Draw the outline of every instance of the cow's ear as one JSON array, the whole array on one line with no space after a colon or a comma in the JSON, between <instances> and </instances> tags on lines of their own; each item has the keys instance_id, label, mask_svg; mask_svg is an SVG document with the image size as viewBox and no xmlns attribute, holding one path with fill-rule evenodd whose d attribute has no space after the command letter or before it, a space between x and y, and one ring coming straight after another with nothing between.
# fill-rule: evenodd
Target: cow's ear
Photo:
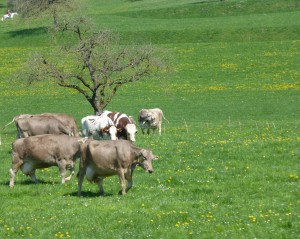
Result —
<instances>
[{"instance_id":1,"label":"cow's ear","mask_svg":"<svg viewBox=\"0 0 300 239\"><path fill-rule=\"evenodd\" d=\"M107 127L105 128L104 129L103 127L102 132L107 133L109 132L109 128Z\"/></svg>"},{"instance_id":2,"label":"cow's ear","mask_svg":"<svg viewBox=\"0 0 300 239\"><path fill-rule=\"evenodd\" d=\"M155 155L154 156L153 160L159 160L159 157Z\"/></svg>"}]
</instances>

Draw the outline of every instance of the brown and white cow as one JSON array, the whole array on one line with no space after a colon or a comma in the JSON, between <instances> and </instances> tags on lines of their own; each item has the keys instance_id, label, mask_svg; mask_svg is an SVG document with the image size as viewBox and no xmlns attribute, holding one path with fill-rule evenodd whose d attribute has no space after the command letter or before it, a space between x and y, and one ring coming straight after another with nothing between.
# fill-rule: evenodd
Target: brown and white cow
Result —
<instances>
[{"instance_id":1,"label":"brown and white cow","mask_svg":"<svg viewBox=\"0 0 300 239\"><path fill-rule=\"evenodd\" d=\"M84 139L77 137L72 137L65 135L39 135L15 140L12 146L12 163L10 171L10 182L9 186L12 187L14 186L14 182L15 176L19 169L26 175L30 176L34 182L38 183L35 173L36 169L47 168L53 166L58 166L60 172L62 183L71 179L74 174L74 167L75 161L80 155L80 147ZM69 177L66 177L66 170L69 169L71 173Z\"/></svg>"},{"instance_id":2,"label":"brown and white cow","mask_svg":"<svg viewBox=\"0 0 300 239\"><path fill-rule=\"evenodd\" d=\"M48 134L63 134L71 136L72 134L72 129L64 124L56 118L48 116L47 117L43 116L32 116L34 117L26 118L19 118L16 123L16 125L18 132L18 138L23 138L31 136L41 135Z\"/></svg>"},{"instance_id":3,"label":"brown and white cow","mask_svg":"<svg viewBox=\"0 0 300 239\"><path fill-rule=\"evenodd\" d=\"M151 173L153 172L152 161L157 159L157 157L153 155L151 150L137 148L130 142L126 140L110 141L109 140L101 141L92 140L82 145L82 152L80 162L80 167L78 177L78 196L81 195L83 179L86 175L87 180L98 183L100 195L104 195L103 182L104 178L118 174L122 190L119 193L123 195L126 194L133 184L132 177L134 169L138 165L142 167L146 172ZM126 179L128 183L126 188Z\"/></svg>"},{"instance_id":4,"label":"brown and white cow","mask_svg":"<svg viewBox=\"0 0 300 239\"><path fill-rule=\"evenodd\" d=\"M144 130L147 129L147 134L149 134L151 129L153 130L153 134L155 134L155 130L158 129L160 136L161 134L162 118L163 118L167 121L168 121L164 116L162 110L158 108L153 108L155 109L143 109L139 111L138 120L140 126L143 134L144 134Z\"/></svg>"},{"instance_id":5,"label":"brown and white cow","mask_svg":"<svg viewBox=\"0 0 300 239\"><path fill-rule=\"evenodd\" d=\"M117 129L117 137L120 139L124 139L132 141L130 142L135 142L135 134L137 133L137 129L134 121L131 117L125 114L118 112L110 112L104 111L103 114L108 116L114 123Z\"/></svg>"}]
</instances>

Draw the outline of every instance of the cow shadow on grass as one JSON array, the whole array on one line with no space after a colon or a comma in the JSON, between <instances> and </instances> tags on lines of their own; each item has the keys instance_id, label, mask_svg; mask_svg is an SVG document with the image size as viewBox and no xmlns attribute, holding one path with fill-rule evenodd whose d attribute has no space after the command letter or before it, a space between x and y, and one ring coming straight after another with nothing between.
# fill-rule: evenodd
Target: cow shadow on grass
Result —
<instances>
[{"instance_id":1,"label":"cow shadow on grass","mask_svg":"<svg viewBox=\"0 0 300 239\"><path fill-rule=\"evenodd\" d=\"M37 185L41 184L48 185L54 185L61 184L61 182L50 181L40 180L39 178L39 182L38 184L33 181L29 179L26 180L18 181L15 182L15 185ZM0 184L2 185L9 186L9 180L8 180L4 182L1 182Z\"/></svg>"},{"instance_id":2,"label":"cow shadow on grass","mask_svg":"<svg viewBox=\"0 0 300 239\"><path fill-rule=\"evenodd\" d=\"M105 193L105 195L102 195L100 196L99 192L83 191L82 192L80 197L87 198L102 197L111 197L115 195L110 193ZM77 195L77 191L69 194L65 194L64 196L71 196L78 197Z\"/></svg>"}]
</instances>

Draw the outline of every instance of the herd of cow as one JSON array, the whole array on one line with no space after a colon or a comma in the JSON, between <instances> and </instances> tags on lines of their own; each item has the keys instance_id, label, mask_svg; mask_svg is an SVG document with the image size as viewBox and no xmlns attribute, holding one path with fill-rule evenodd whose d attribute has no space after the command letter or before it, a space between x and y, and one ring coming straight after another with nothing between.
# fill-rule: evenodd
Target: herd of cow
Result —
<instances>
[{"instance_id":1,"label":"herd of cow","mask_svg":"<svg viewBox=\"0 0 300 239\"><path fill-rule=\"evenodd\" d=\"M78 175L78 195L81 196L81 190L84 177L90 181L98 183L100 194L104 195L103 182L103 178L118 174L121 186L120 194L126 194L132 186L132 175L136 166L141 166L147 173L153 173L152 162L158 158L148 149L142 149L134 146L135 136L137 129L134 119L130 116L117 112L104 111L100 116L88 116L81 119L82 128L81 133L78 129L74 117L66 114L61 114L47 113L36 115L31 115L25 114L14 117L13 121L7 124L4 128L15 121L17 129L17 138L12 145L12 164L10 170L10 179L9 186L14 187L15 176L19 168L26 175L30 176L34 182L38 183L35 173L36 169L47 168L55 165L59 168L62 184L71 179L75 172L74 167L77 158L80 158L80 163ZM137 118L143 134L145 129L150 133L151 128L154 134L156 129L161 133L162 118L164 118L163 113L160 109L141 109ZM66 177L66 170L70 170L70 175Z\"/></svg>"}]
</instances>

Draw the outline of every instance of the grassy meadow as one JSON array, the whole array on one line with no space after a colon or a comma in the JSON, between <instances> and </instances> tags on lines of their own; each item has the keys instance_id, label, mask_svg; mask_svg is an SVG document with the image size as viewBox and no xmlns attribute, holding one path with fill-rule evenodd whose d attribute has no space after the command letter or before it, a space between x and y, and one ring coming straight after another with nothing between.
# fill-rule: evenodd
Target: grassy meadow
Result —
<instances>
[{"instance_id":1,"label":"grassy meadow","mask_svg":"<svg viewBox=\"0 0 300 239\"><path fill-rule=\"evenodd\" d=\"M11 163L11 145L17 133L13 124L1 132L2 144L0 148L0 238L180 238L300 238L300 67L300 2L296 0L228 0L224 1L210 0L205 1L191 0L172 1L168 0L142 0L138 1L120 0L83 0L79 15L83 13L93 20L99 29L109 29L119 34L122 45L150 44L158 49L163 58L167 58L168 69L144 80L121 88L108 106L108 110L124 112L137 118L138 111L142 108L161 108L169 122L163 122L163 136L143 136L139 129L136 146L150 148L161 159L153 163L155 172L149 176L138 167L133 176L134 186L125 197L117 195L120 188L117 176L104 180L105 197L98 197L98 185L83 181L83 197L77 198L77 181L75 177L65 185L61 184L57 167L37 171L37 176L43 183L36 185L29 178L18 172L14 189L9 188L9 170ZM94 112L81 95L72 91L58 88L48 82L36 83L29 87L16 77L32 53L42 51L52 51L54 47L47 33L47 27L51 25L51 19L22 20L19 16L12 21L0 22L0 128L11 121L14 116L24 113L61 112L73 115L79 124L81 118ZM0 9L4 13L6 9L6 1L0 0Z\"/></svg>"}]
</instances>

